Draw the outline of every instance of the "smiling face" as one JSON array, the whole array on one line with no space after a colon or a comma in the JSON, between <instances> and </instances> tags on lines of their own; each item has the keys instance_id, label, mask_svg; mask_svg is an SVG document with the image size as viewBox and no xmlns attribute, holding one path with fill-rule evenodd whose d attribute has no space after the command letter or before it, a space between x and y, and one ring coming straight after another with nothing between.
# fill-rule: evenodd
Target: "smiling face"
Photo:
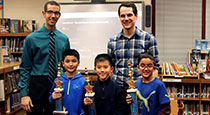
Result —
<instances>
[{"instance_id":1,"label":"smiling face","mask_svg":"<svg viewBox=\"0 0 210 115\"><path fill-rule=\"evenodd\" d=\"M113 66L112 68L108 60L103 60L105 61L100 61L96 62L95 71L99 77L100 80L103 81L107 80L107 79L109 76L112 71L113 73Z\"/></svg>"},{"instance_id":2,"label":"smiling face","mask_svg":"<svg viewBox=\"0 0 210 115\"><path fill-rule=\"evenodd\" d=\"M137 67L139 71L143 77L143 80L147 82L148 82L154 79L153 75L154 69L155 71L154 62L149 58L142 58L140 61L139 65L137 65Z\"/></svg>"},{"instance_id":3,"label":"smiling face","mask_svg":"<svg viewBox=\"0 0 210 115\"><path fill-rule=\"evenodd\" d=\"M126 7L122 6L120 9L120 20L124 30L128 30L135 29L135 24L138 16L136 13L136 16L133 12L133 8L131 7Z\"/></svg>"},{"instance_id":4,"label":"smiling face","mask_svg":"<svg viewBox=\"0 0 210 115\"><path fill-rule=\"evenodd\" d=\"M64 62L63 60L62 63L63 67L67 70L66 71L67 76L69 76L73 77L76 73L77 67L78 67L80 62L78 60L75 56L67 56L64 58Z\"/></svg>"},{"instance_id":5,"label":"smiling face","mask_svg":"<svg viewBox=\"0 0 210 115\"><path fill-rule=\"evenodd\" d=\"M53 31L55 27L57 22L60 17L61 13L60 15L60 7L56 5L54 5L48 4L47 6L47 10L46 11L42 11L42 13L46 21L45 25L48 29L52 31L52 29Z\"/></svg>"}]
</instances>

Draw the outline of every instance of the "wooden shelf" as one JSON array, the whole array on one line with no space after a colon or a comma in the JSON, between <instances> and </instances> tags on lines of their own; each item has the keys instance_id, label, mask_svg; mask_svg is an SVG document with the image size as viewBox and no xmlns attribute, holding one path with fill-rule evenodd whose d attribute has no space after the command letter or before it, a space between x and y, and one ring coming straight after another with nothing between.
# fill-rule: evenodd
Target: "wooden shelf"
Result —
<instances>
[{"instance_id":1,"label":"wooden shelf","mask_svg":"<svg viewBox=\"0 0 210 115\"><path fill-rule=\"evenodd\" d=\"M30 34L31 33L0 33L0 37L24 37Z\"/></svg>"},{"instance_id":2,"label":"wooden shelf","mask_svg":"<svg viewBox=\"0 0 210 115\"><path fill-rule=\"evenodd\" d=\"M24 52L10 52L10 54L22 54Z\"/></svg>"},{"instance_id":3,"label":"wooden shelf","mask_svg":"<svg viewBox=\"0 0 210 115\"><path fill-rule=\"evenodd\" d=\"M200 80L198 79L182 79L182 83L200 83Z\"/></svg>"},{"instance_id":4,"label":"wooden shelf","mask_svg":"<svg viewBox=\"0 0 210 115\"><path fill-rule=\"evenodd\" d=\"M201 101L210 101L210 99L208 98L202 98Z\"/></svg>"},{"instance_id":5,"label":"wooden shelf","mask_svg":"<svg viewBox=\"0 0 210 115\"><path fill-rule=\"evenodd\" d=\"M201 81L201 83L208 84L210 84L210 79L200 79Z\"/></svg>"},{"instance_id":6,"label":"wooden shelf","mask_svg":"<svg viewBox=\"0 0 210 115\"><path fill-rule=\"evenodd\" d=\"M180 75L182 76L178 75L163 75L163 77L167 77L176 78L198 78L198 75Z\"/></svg>"},{"instance_id":7,"label":"wooden shelf","mask_svg":"<svg viewBox=\"0 0 210 115\"><path fill-rule=\"evenodd\" d=\"M21 62L12 62L8 63L4 63L0 65L0 74L2 74L6 72L12 71L19 69L19 66ZM6 71L5 70L6 68Z\"/></svg>"},{"instance_id":8,"label":"wooden shelf","mask_svg":"<svg viewBox=\"0 0 210 115\"><path fill-rule=\"evenodd\" d=\"M5 92L6 94L4 95L10 95L8 94L19 92L20 90L21 89L17 88L13 90L9 90Z\"/></svg>"},{"instance_id":9,"label":"wooden shelf","mask_svg":"<svg viewBox=\"0 0 210 115\"><path fill-rule=\"evenodd\" d=\"M174 82L179 83L200 83L200 80L198 79L188 79L182 78L184 79L172 78L164 78L161 80L165 83L176 83Z\"/></svg>"},{"instance_id":10,"label":"wooden shelf","mask_svg":"<svg viewBox=\"0 0 210 115\"><path fill-rule=\"evenodd\" d=\"M11 62L9 63L3 63L0 67L0 68L4 68L4 72L6 73L9 72L16 70L20 69L19 68L19 66L21 62Z\"/></svg>"},{"instance_id":11,"label":"wooden shelf","mask_svg":"<svg viewBox=\"0 0 210 115\"><path fill-rule=\"evenodd\" d=\"M15 113L17 113L23 110L20 106L19 108L11 112L5 114L8 115L15 115Z\"/></svg>"},{"instance_id":12,"label":"wooden shelf","mask_svg":"<svg viewBox=\"0 0 210 115\"><path fill-rule=\"evenodd\" d=\"M0 74L3 74L4 73L3 68L0 68Z\"/></svg>"},{"instance_id":13,"label":"wooden shelf","mask_svg":"<svg viewBox=\"0 0 210 115\"><path fill-rule=\"evenodd\" d=\"M201 51L201 54L208 54L210 52L208 51ZM189 54L193 53L191 52L193 51L189 51Z\"/></svg>"},{"instance_id":14,"label":"wooden shelf","mask_svg":"<svg viewBox=\"0 0 210 115\"><path fill-rule=\"evenodd\" d=\"M176 97L173 99L180 100L193 101L199 101L201 99L197 98L186 98Z\"/></svg>"}]
</instances>

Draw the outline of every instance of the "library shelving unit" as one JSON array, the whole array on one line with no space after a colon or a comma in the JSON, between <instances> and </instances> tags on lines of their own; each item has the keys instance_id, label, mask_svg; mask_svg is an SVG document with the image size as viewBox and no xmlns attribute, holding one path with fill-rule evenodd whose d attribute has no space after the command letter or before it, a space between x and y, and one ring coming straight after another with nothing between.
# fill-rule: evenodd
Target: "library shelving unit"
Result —
<instances>
[{"instance_id":1,"label":"library shelving unit","mask_svg":"<svg viewBox=\"0 0 210 115\"><path fill-rule=\"evenodd\" d=\"M5 95L3 100L0 100L0 109L1 107L0 113L3 115L17 115L17 112L19 115L20 111L22 115L25 112L23 111L22 110L20 104L20 91L18 87L19 77L19 68L20 62L11 62L9 63L5 63L1 65L0 66L0 79L4 81L3 84L4 90L0 90L1 91L0 93Z\"/></svg>"},{"instance_id":2,"label":"library shelving unit","mask_svg":"<svg viewBox=\"0 0 210 115\"><path fill-rule=\"evenodd\" d=\"M199 69L197 73L193 75L169 75L163 72L164 71L162 67L161 77L160 79L165 83L167 90L172 101L173 100L177 100L178 102L183 101L185 106L184 110L184 114L203 115L209 115L210 113L210 79L205 79L204 76L205 73L200 73ZM201 54L204 55L208 55L208 51L201 51ZM189 63L191 63L191 51L189 51ZM199 68L199 64L198 63L198 68Z\"/></svg>"},{"instance_id":3,"label":"library shelving unit","mask_svg":"<svg viewBox=\"0 0 210 115\"><path fill-rule=\"evenodd\" d=\"M22 52L23 50L24 40L26 36L30 34L31 33L0 33L0 46L9 46L9 52L11 60L11 61L15 62L16 61L21 61Z\"/></svg>"},{"instance_id":4,"label":"library shelving unit","mask_svg":"<svg viewBox=\"0 0 210 115\"><path fill-rule=\"evenodd\" d=\"M5 46L9 47L9 58L11 62L7 63L1 63L0 68L0 86L4 87L5 88L0 88L0 97L0 113L3 115L11 115L16 114L14 115L24 114L24 111L21 109L20 104L20 91L18 87L19 77L19 67L21 59L23 48L25 37L31 33L0 33L0 46ZM1 97L2 95L2 99Z\"/></svg>"}]
</instances>

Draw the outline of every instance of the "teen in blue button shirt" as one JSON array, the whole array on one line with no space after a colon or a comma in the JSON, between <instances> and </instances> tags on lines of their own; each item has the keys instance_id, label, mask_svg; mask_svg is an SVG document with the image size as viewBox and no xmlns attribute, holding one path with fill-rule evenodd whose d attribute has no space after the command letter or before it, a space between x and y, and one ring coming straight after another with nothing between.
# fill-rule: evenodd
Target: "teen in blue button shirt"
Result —
<instances>
[{"instance_id":1,"label":"teen in blue button shirt","mask_svg":"<svg viewBox=\"0 0 210 115\"><path fill-rule=\"evenodd\" d=\"M19 86L21 90L20 92L21 94L21 105L23 109L27 111L29 115L52 115L52 111L54 110L54 104L50 104L48 100L49 95L49 91L52 85L52 84L48 79L49 71L48 73L49 53L49 49L50 33L54 31L56 58L56 66L59 64L57 63L61 61L62 54L65 50L70 49L70 45L68 37L56 29L56 24L61 15L60 12L60 6L57 2L53 1L49 1L45 4L44 8L44 12L43 10L42 13L46 21L44 25L38 30L32 33L26 37L24 47L22 58L22 62L20 66L20 79ZM31 78L30 83L29 83L28 84L29 78ZM29 87L29 91L28 93L28 89Z\"/></svg>"}]
</instances>

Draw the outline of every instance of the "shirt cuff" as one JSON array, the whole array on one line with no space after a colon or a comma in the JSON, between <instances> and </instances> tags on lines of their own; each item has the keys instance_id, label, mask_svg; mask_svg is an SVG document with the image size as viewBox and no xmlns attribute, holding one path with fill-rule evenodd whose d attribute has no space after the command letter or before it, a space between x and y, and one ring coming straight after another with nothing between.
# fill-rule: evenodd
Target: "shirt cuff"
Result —
<instances>
[{"instance_id":1,"label":"shirt cuff","mask_svg":"<svg viewBox=\"0 0 210 115\"><path fill-rule=\"evenodd\" d=\"M21 97L28 96L28 92L27 88L24 88L20 90Z\"/></svg>"}]
</instances>

